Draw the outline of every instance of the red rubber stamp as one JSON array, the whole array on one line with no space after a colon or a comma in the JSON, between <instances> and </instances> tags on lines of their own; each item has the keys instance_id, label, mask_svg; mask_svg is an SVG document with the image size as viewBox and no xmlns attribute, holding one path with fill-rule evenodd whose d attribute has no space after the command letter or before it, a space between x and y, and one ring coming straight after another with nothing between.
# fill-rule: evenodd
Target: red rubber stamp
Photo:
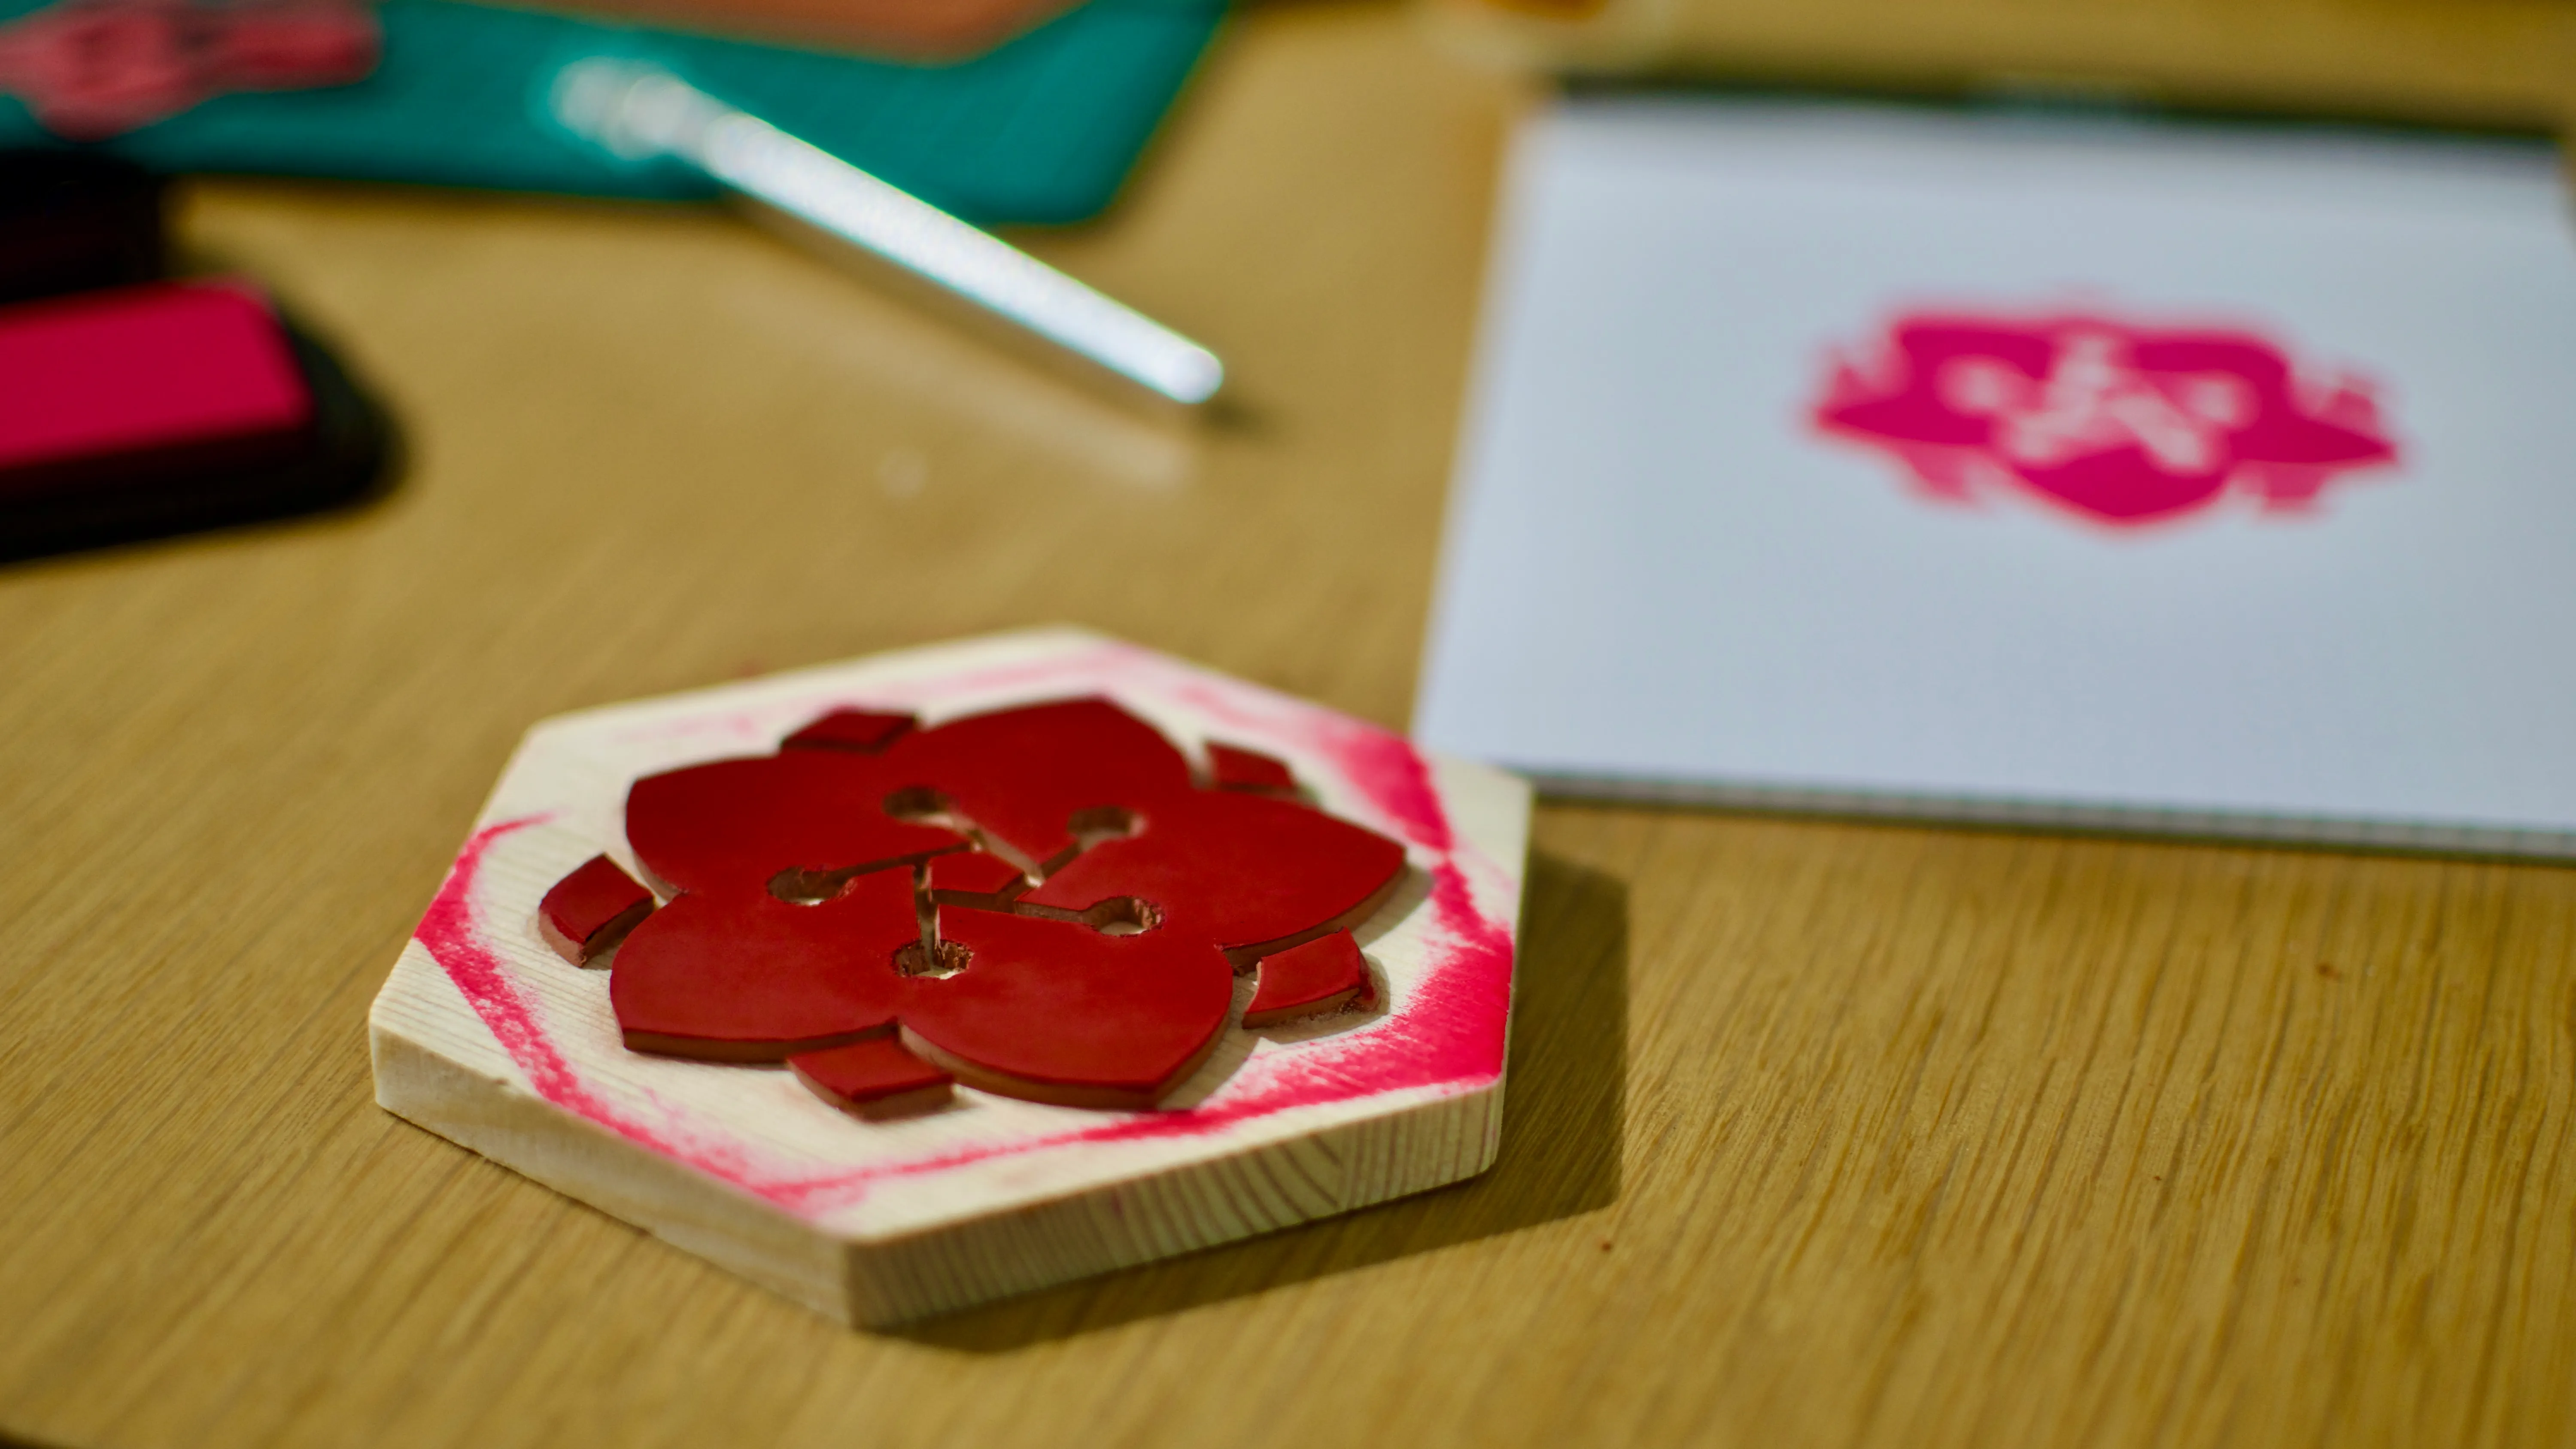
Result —
<instances>
[{"instance_id":1,"label":"red rubber stamp","mask_svg":"<svg viewBox=\"0 0 2576 1449\"><path fill-rule=\"evenodd\" d=\"M378 1099L389 1110L847 1322L895 1322L1261 1232L1455 1181L1489 1166L1497 1142L1528 789L1510 775L1425 754L1376 727L1095 635L1048 630L927 649L557 719L529 733L370 1015Z\"/></svg>"},{"instance_id":2,"label":"red rubber stamp","mask_svg":"<svg viewBox=\"0 0 2576 1449\"><path fill-rule=\"evenodd\" d=\"M370 6L350 0L62 0L0 26L0 93L19 97L39 124L67 140L98 141L122 135L226 94L346 86L374 72L383 46L380 28Z\"/></svg>"}]
</instances>

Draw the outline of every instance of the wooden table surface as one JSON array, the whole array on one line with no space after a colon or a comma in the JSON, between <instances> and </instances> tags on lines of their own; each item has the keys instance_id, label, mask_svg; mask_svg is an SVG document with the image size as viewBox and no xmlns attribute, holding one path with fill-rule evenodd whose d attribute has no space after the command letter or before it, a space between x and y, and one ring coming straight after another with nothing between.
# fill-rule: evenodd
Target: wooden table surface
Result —
<instances>
[{"instance_id":1,"label":"wooden table surface","mask_svg":"<svg viewBox=\"0 0 2576 1449\"><path fill-rule=\"evenodd\" d=\"M1400 12L1295 5L1249 13L1110 220L1032 243L1062 264L1211 342L1236 366L1244 405L1206 435L1166 433L1025 372L716 213L311 185L200 185L186 221L202 257L266 276L374 379L408 426L408 470L382 505L344 517L0 570L0 1427L55 1444L1541 1445L2511 1445L2576 1442L2576 872L2531 866L1958 832L1702 813L1546 807L1536 830L1508 1119L1499 1165L1472 1185L888 1334L846 1331L384 1114L371 1103L364 1012L519 731L554 711L1006 626L1063 619L1100 627L1391 723L1408 711L1500 140L1522 93L1434 56Z\"/></svg>"}]
</instances>

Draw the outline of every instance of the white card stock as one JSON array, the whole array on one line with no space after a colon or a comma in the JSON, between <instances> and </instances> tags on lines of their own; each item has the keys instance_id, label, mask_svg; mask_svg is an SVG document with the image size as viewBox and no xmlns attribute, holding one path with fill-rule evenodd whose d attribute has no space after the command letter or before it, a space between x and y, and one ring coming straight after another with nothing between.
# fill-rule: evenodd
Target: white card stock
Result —
<instances>
[{"instance_id":1,"label":"white card stock","mask_svg":"<svg viewBox=\"0 0 2576 1449\"><path fill-rule=\"evenodd\" d=\"M1795 103L1615 98L1567 101L1525 128L1512 161L1415 724L1425 744L1523 769L1557 792L2576 857L2576 231L2553 149L2529 142Z\"/></svg>"}]
</instances>

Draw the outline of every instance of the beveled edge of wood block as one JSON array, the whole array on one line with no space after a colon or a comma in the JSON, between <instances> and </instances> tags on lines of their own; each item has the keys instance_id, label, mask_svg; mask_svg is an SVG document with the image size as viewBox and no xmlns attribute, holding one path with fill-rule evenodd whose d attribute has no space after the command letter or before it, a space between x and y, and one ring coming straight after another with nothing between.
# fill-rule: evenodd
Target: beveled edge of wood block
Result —
<instances>
[{"instance_id":1,"label":"beveled edge of wood block","mask_svg":"<svg viewBox=\"0 0 2576 1449\"><path fill-rule=\"evenodd\" d=\"M1035 1207L973 1219L943 1231L850 1248L850 1320L865 1326L883 1326L994 1300L1284 1229L1468 1179L1491 1167L1499 1146L1504 1085L1499 1077L1485 1085L1295 1138L1101 1187Z\"/></svg>"},{"instance_id":2,"label":"beveled edge of wood block","mask_svg":"<svg viewBox=\"0 0 2576 1449\"><path fill-rule=\"evenodd\" d=\"M671 1160L539 1097L517 1083L467 1066L370 1013L370 1052L378 1106L482 1157L710 1261L781 1295L845 1323L853 1321L841 1261L842 1245L808 1223L751 1194Z\"/></svg>"},{"instance_id":3,"label":"beveled edge of wood block","mask_svg":"<svg viewBox=\"0 0 2576 1449\"><path fill-rule=\"evenodd\" d=\"M1285 1228L1464 1180L1490 1168L1499 1149L1504 1079L1396 1105L1368 1098L1367 1114L1323 1129L1069 1193L1033 1206L1002 1207L940 1227L875 1242L841 1235L557 1106L512 1080L446 1055L408 1015L398 979L409 969L431 990L451 986L414 942L370 1014L370 1055L380 1108L846 1325L882 1327Z\"/></svg>"}]
</instances>

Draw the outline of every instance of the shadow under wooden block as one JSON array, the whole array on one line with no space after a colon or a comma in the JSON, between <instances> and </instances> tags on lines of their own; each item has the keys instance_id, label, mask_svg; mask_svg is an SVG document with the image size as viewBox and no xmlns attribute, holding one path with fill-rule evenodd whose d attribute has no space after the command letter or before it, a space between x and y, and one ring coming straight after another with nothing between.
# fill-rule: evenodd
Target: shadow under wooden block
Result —
<instances>
[{"instance_id":1,"label":"shadow under wooden block","mask_svg":"<svg viewBox=\"0 0 2576 1449\"><path fill-rule=\"evenodd\" d=\"M977 1353L1000 1353L1264 1291L1595 1211L1616 1202L1623 1181L1629 945L1627 885L1613 877L1535 850L1529 857L1501 1143L1494 1167L1465 1182L1322 1222L885 1331L920 1344Z\"/></svg>"}]
</instances>

